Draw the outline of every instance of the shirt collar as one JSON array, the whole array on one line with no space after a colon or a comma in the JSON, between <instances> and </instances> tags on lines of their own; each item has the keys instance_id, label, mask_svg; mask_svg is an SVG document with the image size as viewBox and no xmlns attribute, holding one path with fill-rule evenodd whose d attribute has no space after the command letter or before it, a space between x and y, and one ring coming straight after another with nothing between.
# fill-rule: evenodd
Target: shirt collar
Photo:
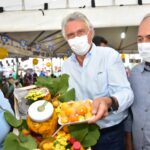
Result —
<instances>
[{"instance_id":1,"label":"shirt collar","mask_svg":"<svg viewBox=\"0 0 150 150\"><path fill-rule=\"evenodd\" d=\"M91 56L94 51L94 47L96 47L95 44L92 44L91 50L86 54L86 58ZM77 61L76 56L73 52L72 55L70 57L72 61L76 62Z\"/></svg>"}]
</instances>

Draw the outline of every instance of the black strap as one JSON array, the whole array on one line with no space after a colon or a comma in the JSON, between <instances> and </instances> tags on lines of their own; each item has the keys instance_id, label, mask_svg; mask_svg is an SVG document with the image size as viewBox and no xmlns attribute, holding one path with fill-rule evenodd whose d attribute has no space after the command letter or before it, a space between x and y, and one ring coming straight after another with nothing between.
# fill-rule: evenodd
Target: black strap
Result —
<instances>
[{"instance_id":1,"label":"black strap","mask_svg":"<svg viewBox=\"0 0 150 150\"><path fill-rule=\"evenodd\" d=\"M138 4L141 5L142 5L142 0L138 0Z\"/></svg>"}]
</instances>

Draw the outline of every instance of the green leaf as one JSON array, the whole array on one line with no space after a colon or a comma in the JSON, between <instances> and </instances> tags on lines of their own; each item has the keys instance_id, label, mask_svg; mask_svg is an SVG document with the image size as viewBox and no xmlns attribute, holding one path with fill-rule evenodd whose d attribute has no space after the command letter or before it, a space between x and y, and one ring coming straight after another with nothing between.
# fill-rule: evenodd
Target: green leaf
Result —
<instances>
[{"instance_id":1,"label":"green leaf","mask_svg":"<svg viewBox=\"0 0 150 150\"><path fill-rule=\"evenodd\" d=\"M34 84L40 87L47 87L52 95L56 94L55 93L55 89L53 89L53 82L52 78L48 77L38 77L36 83Z\"/></svg>"},{"instance_id":2,"label":"green leaf","mask_svg":"<svg viewBox=\"0 0 150 150\"><path fill-rule=\"evenodd\" d=\"M25 138L25 135L23 140L25 140L19 144L21 145L19 146L25 147L23 148L28 148L30 150L36 149L37 148L37 144L35 139L30 135L26 136Z\"/></svg>"},{"instance_id":3,"label":"green leaf","mask_svg":"<svg viewBox=\"0 0 150 150\"><path fill-rule=\"evenodd\" d=\"M23 135L19 135L19 137L13 133L9 133L5 139L4 143L3 144L3 150L32 150L37 148L37 144L34 138L30 135L29 135L25 137L25 135L23 138Z\"/></svg>"},{"instance_id":4,"label":"green leaf","mask_svg":"<svg viewBox=\"0 0 150 150\"><path fill-rule=\"evenodd\" d=\"M63 74L57 78L43 77L38 77L37 80L36 85L40 87L47 87L49 90L53 98L54 97L59 95L59 98L58 99L62 102L66 102L72 100L76 99L75 98L75 91L76 90L72 89L68 91L69 85L68 81L69 79L69 75L65 74Z\"/></svg>"},{"instance_id":5,"label":"green leaf","mask_svg":"<svg viewBox=\"0 0 150 150\"><path fill-rule=\"evenodd\" d=\"M20 132L19 136L20 142L22 142L23 143L28 141L27 136L24 136L23 133Z\"/></svg>"},{"instance_id":6,"label":"green leaf","mask_svg":"<svg viewBox=\"0 0 150 150\"><path fill-rule=\"evenodd\" d=\"M98 139L99 139L100 135L99 128L97 125L93 124L89 124L88 127L88 134L86 135L81 143L83 144L81 145L85 145L83 146L87 148L92 146L96 144Z\"/></svg>"},{"instance_id":7,"label":"green leaf","mask_svg":"<svg viewBox=\"0 0 150 150\"><path fill-rule=\"evenodd\" d=\"M22 120L21 129L27 129L28 130L29 129L27 123L28 122L24 119Z\"/></svg>"},{"instance_id":8,"label":"green leaf","mask_svg":"<svg viewBox=\"0 0 150 150\"><path fill-rule=\"evenodd\" d=\"M22 119L18 120L16 119L14 115L12 115L9 111L5 111L4 114L4 116L6 120L11 126L16 128L20 126L21 126L22 123Z\"/></svg>"},{"instance_id":9,"label":"green leaf","mask_svg":"<svg viewBox=\"0 0 150 150\"><path fill-rule=\"evenodd\" d=\"M19 140L17 136L18 135L16 135L13 133L9 133L6 137L4 142L3 145L3 150L30 150L30 149L23 147L20 145Z\"/></svg>"},{"instance_id":10,"label":"green leaf","mask_svg":"<svg viewBox=\"0 0 150 150\"><path fill-rule=\"evenodd\" d=\"M99 139L100 135L99 128L97 125L93 124L90 124L84 123L82 124L78 124L69 126L69 130L71 134L76 140L80 141L83 146L87 148L88 147L90 147L96 144L98 139Z\"/></svg>"},{"instance_id":11,"label":"green leaf","mask_svg":"<svg viewBox=\"0 0 150 150\"><path fill-rule=\"evenodd\" d=\"M62 94L67 91L67 90L69 86L68 82L69 76L70 75L64 74L63 75L59 77L58 82L59 82L58 85L58 89L57 94ZM57 79L57 78L56 77L56 79Z\"/></svg>"},{"instance_id":12,"label":"green leaf","mask_svg":"<svg viewBox=\"0 0 150 150\"><path fill-rule=\"evenodd\" d=\"M82 142L82 141L88 133L88 129L86 124L74 124L76 125L71 125L69 126L69 130L72 136L79 141Z\"/></svg>"},{"instance_id":13,"label":"green leaf","mask_svg":"<svg viewBox=\"0 0 150 150\"><path fill-rule=\"evenodd\" d=\"M58 98L59 101L63 102L67 102L73 100L75 100L75 89L72 89L66 92L62 95L61 94Z\"/></svg>"},{"instance_id":14,"label":"green leaf","mask_svg":"<svg viewBox=\"0 0 150 150\"><path fill-rule=\"evenodd\" d=\"M40 87L44 87L43 86L48 88L50 92L53 97L61 94L67 91L68 87L68 82L69 76L66 74L65 74L61 75L61 76L57 78L45 77L38 77L37 80L36 85Z\"/></svg>"}]
</instances>

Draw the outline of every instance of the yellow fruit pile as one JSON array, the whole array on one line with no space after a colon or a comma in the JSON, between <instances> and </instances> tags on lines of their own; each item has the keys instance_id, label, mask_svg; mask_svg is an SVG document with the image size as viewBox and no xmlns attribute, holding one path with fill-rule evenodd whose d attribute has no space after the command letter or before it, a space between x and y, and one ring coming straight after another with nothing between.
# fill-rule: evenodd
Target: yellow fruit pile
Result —
<instances>
[{"instance_id":1,"label":"yellow fruit pile","mask_svg":"<svg viewBox=\"0 0 150 150\"><path fill-rule=\"evenodd\" d=\"M53 139L46 139L40 143L40 150L67 150L66 148L68 144L68 142L71 137L71 136L70 134L63 131L59 131L55 138Z\"/></svg>"},{"instance_id":2,"label":"yellow fruit pile","mask_svg":"<svg viewBox=\"0 0 150 150\"><path fill-rule=\"evenodd\" d=\"M63 103L61 104L59 109L61 109L57 111L59 111L59 116L62 124L70 123L75 122L81 121L85 121L91 118L92 116L92 104L91 100L88 100L84 101L75 101Z\"/></svg>"}]
</instances>

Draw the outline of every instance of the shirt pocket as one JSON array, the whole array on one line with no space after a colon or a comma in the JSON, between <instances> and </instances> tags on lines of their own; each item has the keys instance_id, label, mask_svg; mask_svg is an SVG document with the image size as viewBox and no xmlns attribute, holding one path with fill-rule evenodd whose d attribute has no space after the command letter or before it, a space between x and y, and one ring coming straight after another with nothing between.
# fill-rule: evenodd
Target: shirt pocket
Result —
<instances>
[{"instance_id":1,"label":"shirt pocket","mask_svg":"<svg viewBox=\"0 0 150 150\"><path fill-rule=\"evenodd\" d=\"M107 79L106 72L103 70L99 70L101 71L98 71L95 78L96 90L96 95L103 96L105 95L106 91L107 83Z\"/></svg>"}]
</instances>

